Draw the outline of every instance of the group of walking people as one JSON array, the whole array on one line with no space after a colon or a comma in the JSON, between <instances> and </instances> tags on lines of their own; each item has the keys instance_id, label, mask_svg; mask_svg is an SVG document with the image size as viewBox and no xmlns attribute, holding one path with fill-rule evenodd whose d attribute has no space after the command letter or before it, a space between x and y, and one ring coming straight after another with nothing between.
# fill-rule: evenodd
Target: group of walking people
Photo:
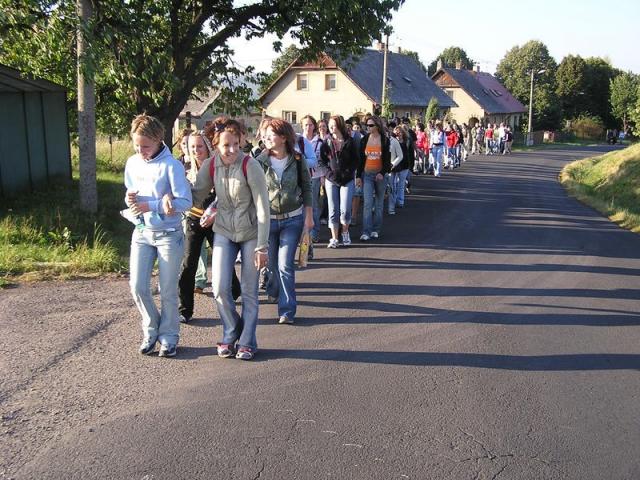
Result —
<instances>
[{"instance_id":1,"label":"group of walking people","mask_svg":"<svg viewBox=\"0 0 640 480\"><path fill-rule=\"evenodd\" d=\"M132 121L131 136L136 154L128 158L125 169L126 203L129 208L129 217L136 226L132 235L130 263L130 285L133 297L142 318L143 340L138 350L145 355L154 353L159 342L159 357L176 356L181 322L188 323L193 315L195 280L205 238L212 246L212 289L217 310L223 326L223 334L216 347L219 357L251 360L257 350L256 330L258 318L258 278L260 270L267 267L270 274L268 292L278 302L279 324L293 324L296 313L294 257L303 229L313 229L312 182L310 167L303 153L297 151L298 138L290 124L280 119L267 119L263 132L264 149L254 157L243 150L247 134L244 124L221 116L204 130L188 134L181 161L174 158L164 142L164 128L156 118L141 114ZM157 260L159 275L160 309L155 305L150 286L151 274ZM236 278L235 265L240 260L240 280ZM241 304L239 312L235 302L239 297Z\"/></svg>"},{"instance_id":2,"label":"group of walking people","mask_svg":"<svg viewBox=\"0 0 640 480\"><path fill-rule=\"evenodd\" d=\"M164 142L164 127L156 118L143 114L134 118L130 133L136 153L127 160L125 171L127 217L136 225L131 238L130 285L133 298L142 318L143 340L138 350L145 355L154 353L159 343L159 357L175 357L181 323L189 323L194 313L194 292L202 292L206 284L207 258L205 240L212 246L211 281L213 296L223 330L216 352L222 358L253 359L258 347L256 335L261 272L269 302L278 304L278 324L293 324L296 318L295 253L303 233L309 233L313 243L319 241L322 210L327 208L326 221L330 234L327 248L351 245L351 228L362 202L361 242L381 238L384 207L390 216L405 205L411 173L426 173L430 165L436 178L446 166L454 167L469 152L457 127L436 122L411 128L407 122L388 122L375 115L364 116L364 134L356 121L349 124L339 115L318 121L309 114L301 120L301 134L296 134L292 125L281 119L265 117L257 130L255 147L248 142L246 127L234 119L219 117L201 131L183 133L180 158L176 159ZM150 282L156 260L159 273L160 309L154 303ZM236 263L240 263L240 279L236 274ZM443 158L455 159L451 164L443 163Z\"/></svg>"}]
</instances>

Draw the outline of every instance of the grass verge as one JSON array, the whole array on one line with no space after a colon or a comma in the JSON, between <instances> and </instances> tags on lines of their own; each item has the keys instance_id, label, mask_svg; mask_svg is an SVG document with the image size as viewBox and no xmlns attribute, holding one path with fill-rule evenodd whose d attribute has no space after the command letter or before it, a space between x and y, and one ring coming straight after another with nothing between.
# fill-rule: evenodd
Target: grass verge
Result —
<instances>
[{"instance_id":1,"label":"grass verge","mask_svg":"<svg viewBox=\"0 0 640 480\"><path fill-rule=\"evenodd\" d=\"M569 193L584 203L593 207L621 226L636 233L640 233L640 142L624 149L611 152L604 155L581 160L567 164L560 174L560 180Z\"/></svg>"},{"instance_id":2,"label":"grass verge","mask_svg":"<svg viewBox=\"0 0 640 480\"><path fill-rule=\"evenodd\" d=\"M0 288L5 288L15 281L23 281L100 275L123 271L127 265L132 226L118 214L124 206L123 170L126 159L131 153L130 143L126 141L115 141L111 146L107 139L100 139L97 145L97 176L99 209L96 215L87 215L79 210L79 178L77 160L77 149L72 149L73 179L51 186L45 191L27 194L15 199L3 200L0 210Z\"/></svg>"}]
</instances>

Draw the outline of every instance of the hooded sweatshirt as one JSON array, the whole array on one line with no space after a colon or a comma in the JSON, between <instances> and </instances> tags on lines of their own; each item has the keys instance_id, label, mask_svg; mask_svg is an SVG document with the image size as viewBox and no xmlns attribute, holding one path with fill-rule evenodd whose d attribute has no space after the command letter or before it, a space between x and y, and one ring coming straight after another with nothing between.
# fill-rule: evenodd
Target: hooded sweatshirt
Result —
<instances>
[{"instance_id":1,"label":"hooded sweatshirt","mask_svg":"<svg viewBox=\"0 0 640 480\"><path fill-rule=\"evenodd\" d=\"M166 215L162 205L162 199L165 194L170 194L173 199L173 206L178 213L187 211L192 204L191 188L186 178L183 165L173 157L168 147L163 143L160 152L150 159L145 161L139 154L132 155L126 162L124 178L127 191L137 191L137 198L139 203L148 202L150 211L143 214L145 227L153 231L159 231L175 229L181 229L182 216L178 214Z\"/></svg>"}]
</instances>

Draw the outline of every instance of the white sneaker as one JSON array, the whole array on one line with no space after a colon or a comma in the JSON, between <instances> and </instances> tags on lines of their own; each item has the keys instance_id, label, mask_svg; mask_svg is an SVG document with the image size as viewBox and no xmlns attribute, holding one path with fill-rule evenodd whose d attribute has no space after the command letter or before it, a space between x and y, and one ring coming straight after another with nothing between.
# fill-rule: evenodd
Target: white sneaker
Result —
<instances>
[{"instance_id":1,"label":"white sneaker","mask_svg":"<svg viewBox=\"0 0 640 480\"><path fill-rule=\"evenodd\" d=\"M372 239L378 239L379 237L379 236L378 232L374 232L376 231L372 232L370 236L371 236Z\"/></svg>"},{"instance_id":2,"label":"white sneaker","mask_svg":"<svg viewBox=\"0 0 640 480\"><path fill-rule=\"evenodd\" d=\"M370 240L370 236L365 233L364 233L360 236L360 240L362 241L366 241Z\"/></svg>"},{"instance_id":3,"label":"white sneaker","mask_svg":"<svg viewBox=\"0 0 640 480\"><path fill-rule=\"evenodd\" d=\"M338 240L336 239L331 238L328 243L327 248L331 248L335 249L338 248Z\"/></svg>"},{"instance_id":4,"label":"white sneaker","mask_svg":"<svg viewBox=\"0 0 640 480\"><path fill-rule=\"evenodd\" d=\"M342 241L343 245L347 246L351 245L351 241L349 232L345 232L347 233L342 233Z\"/></svg>"}]
</instances>

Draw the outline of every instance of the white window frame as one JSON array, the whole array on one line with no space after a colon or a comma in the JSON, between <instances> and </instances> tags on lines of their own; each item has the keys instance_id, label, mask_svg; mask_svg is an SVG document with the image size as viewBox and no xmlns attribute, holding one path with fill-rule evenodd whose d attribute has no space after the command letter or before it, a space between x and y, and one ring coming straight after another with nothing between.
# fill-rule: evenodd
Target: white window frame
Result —
<instances>
[{"instance_id":1,"label":"white window frame","mask_svg":"<svg viewBox=\"0 0 640 480\"><path fill-rule=\"evenodd\" d=\"M282 119L293 125L296 124L297 120L297 112L295 111L289 111L283 110L282 113Z\"/></svg>"}]
</instances>

